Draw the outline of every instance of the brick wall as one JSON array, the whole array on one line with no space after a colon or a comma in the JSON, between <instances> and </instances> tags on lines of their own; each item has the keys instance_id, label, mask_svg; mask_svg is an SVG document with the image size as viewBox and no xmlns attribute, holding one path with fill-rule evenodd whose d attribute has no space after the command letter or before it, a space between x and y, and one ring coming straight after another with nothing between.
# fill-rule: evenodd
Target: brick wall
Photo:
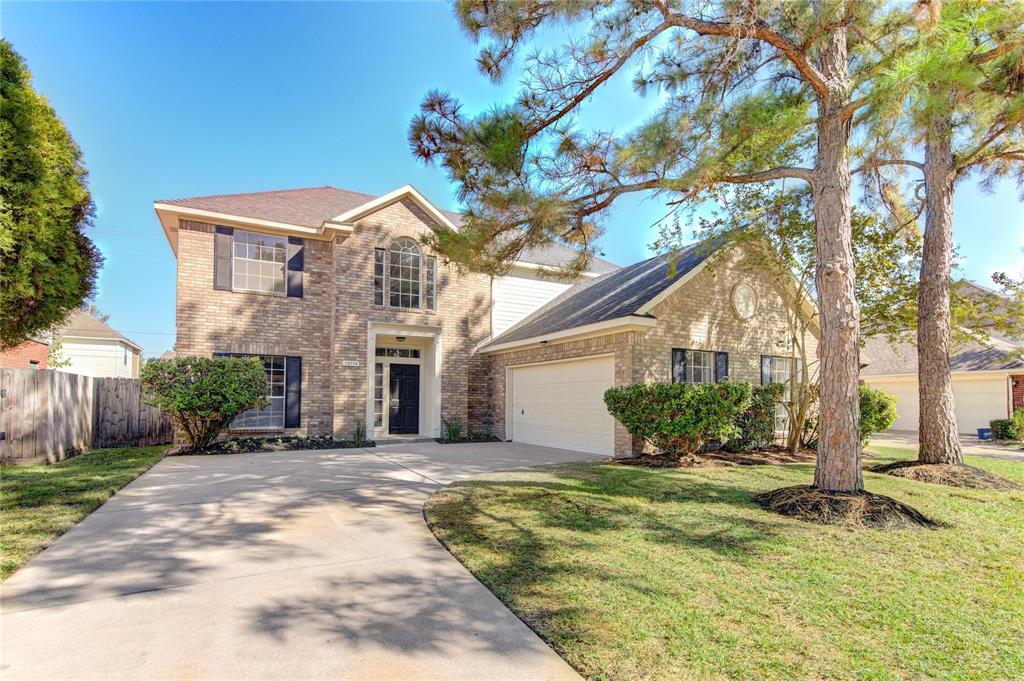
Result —
<instances>
[{"instance_id":1,"label":"brick wall","mask_svg":"<svg viewBox=\"0 0 1024 681\"><path fill-rule=\"evenodd\" d=\"M49 346L44 343L33 340L28 340L12 348L0 352L0 368L27 368L35 366L40 369L47 369Z\"/></svg>"},{"instance_id":2,"label":"brick wall","mask_svg":"<svg viewBox=\"0 0 1024 681\"><path fill-rule=\"evenodd\" d=\"M1024 409L1024 374L1011 376L1012 384L1012 405L1013 409Z\"/></svg>"},{"instance_id":3,"label":"brick wall","mask_svg":"<svg viewBox=\"0 0 1024 681\"><path fill-rule=\"evenodd\" d=\"M419 237L434 223L411 199L389 205L358 222L351 237L329 241L305 239L303 298L250 292L213 290L213 225L181 220L178 237L177 355L210 355L215 352L292 355L303 357L302 396L302 426L292 433L332 433L338 437L350 437L358 421L365 421L367 397L367 345L370 322L416 325L438 329L442 352L442 414L468 420L468 372L472 349L486 337L489 323L490 292L489 279L481 275L463 275L438 265L436 312L397 309L373 304L373 248L387 248L397 236ZM344 366L346 360L359 366Z\"/></svg>"},{"instance_id":4,"label":"brick wall","mask_svg":"<svg viewBox=\"0 0 1024 681\"><path fill-rule=\"evenodd\" d=\"M787 356L790 352L786 302L766 274L737 251L713 266L708 267L655 307L653 314L658 320L657 326L645 330L620 333L561 343L553 341L549 345L491 355L474 376L483 396L485 392L493 395L488 412L474 414L471 426L505 437L506 367L608 353L615 355L615 382L620 385L635 382L671 382L671 348L719 351L729 352L730 377L760 384L760 357L769 354ZM733 286L741 282L749 283L758 295L757 311L750 320L743 320L735 313L731 299ZM622 456L640 450L642 443L634 442L622 426L616 422L615 453ZM817 342L809 333L806 342L812 376L816 374Z\"/></svg>"}]
</instances>

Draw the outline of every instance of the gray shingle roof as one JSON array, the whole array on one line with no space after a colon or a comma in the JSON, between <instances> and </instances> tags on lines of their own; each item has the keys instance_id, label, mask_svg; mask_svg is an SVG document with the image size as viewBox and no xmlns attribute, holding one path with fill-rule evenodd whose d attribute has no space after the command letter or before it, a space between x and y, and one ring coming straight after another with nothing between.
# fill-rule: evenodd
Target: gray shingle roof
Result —
<instances>
[{"instance_id":1,"label":"gray shingle roof","mask_svg":"<svg viewBox=\"0 0 1024 681\"><path fill-rule=\"evenodd\" d=\"M917 374L918 368L916 344L908 341L892 343L882 336L866 339L863 355L868 364L860 373L864 376L877 376ZM961 372L1021 369L1024 368L1024 359L1014 359L1010 354L1019 348L1015 344L995 338L991 338L991 347L974 342L953 349L950 358L951 371Z\"/></svg>"},{"instance_id":2,"label":"gray shingle roof","mask_svg":"<svg viewBox=\"0 0 1024 681\"><path fill-rule=\"evenodd\" d=\"M687 246L679 252L674 276L669 277L670 255L660 255L614 271L592 280L574 286L488 343L491 346L538 337L590 324L637 315L640 308L702 263L716 250L714 246L702 242Z\"/></svg>"},{"instance_id":3,"label":"gray shingle roof","mask_svg":"<svg viewBox=\"0 0 1024 681\"><path fill-rule=\"evenodd\" d=\"M374 195L356 192L329 186L320 187L161 200L155 202L249 218L319 229L324 222L375 199ZM519 261L550 267L565 265L577 256L573 248L553 242L544 246L526 250L520 256ZM616 265L600 258L594 257L589 271L602 274L617 269ZM461 224L461 214L443 209L444 214L456 224Z\"/></svg>"},{"instance_id":4,"label":"gray shingle roof","mask_svg":"<svg viewBox=\"0 0 1024 681\"><path fill-rule=\"evenodd\" d=\"M135 347L141 347L108 325L83 310L79 309L72 313L63 325L53 331L54 338L62 338L66 336L97 338L107 338L121 340Z\"/></svg>"}]
</instances>

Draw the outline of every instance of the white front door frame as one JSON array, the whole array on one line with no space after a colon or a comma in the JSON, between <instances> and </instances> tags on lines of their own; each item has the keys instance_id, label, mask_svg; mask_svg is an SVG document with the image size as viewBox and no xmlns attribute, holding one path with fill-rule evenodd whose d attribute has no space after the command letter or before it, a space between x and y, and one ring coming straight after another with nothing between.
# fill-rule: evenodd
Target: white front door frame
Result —
<instances>
[{"instance_id":1,"label":"white front door frame","mask_svg":"<svg viewBox=\"0 0 1024 681\"><path fill-rule=\"evenodd\" d=\"M367 382L365 419L367 433L387 437L387 419L386 408L382 432L374 427L374 391L375 365L380 359L385 365L385 394L388 386L387 367L391 362L421 365L420 396L420 437L439 437L441 422L441 401L442 341L440 327L372 321L368 323L366 368ZM377 358L375 352L378 345L377 336L404 336L428 341L421 349L421 357L418 361L410 358Z\"/></svg>"}]
</instances>

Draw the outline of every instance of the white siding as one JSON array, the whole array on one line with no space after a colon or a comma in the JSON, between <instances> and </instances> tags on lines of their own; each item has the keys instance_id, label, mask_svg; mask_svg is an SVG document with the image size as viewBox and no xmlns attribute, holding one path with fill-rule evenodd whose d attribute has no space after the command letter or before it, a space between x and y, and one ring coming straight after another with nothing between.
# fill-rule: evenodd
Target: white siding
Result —
<instances>
[{"instance_id":1,"label":"white siding","mask_svg":"<svg viewBox=\"0 0 1024 681\"><path fill-rule=\"evenodd\" d=\"M541 279L531 272L517 270L507 275L494 278L492 286L492 335L496 336L541 307L571 286L571 284L547 279Z\"/></svg>"},{"instance_id":2,"label":"white siding","mask_svg":"<svg viewBox=\"0 0 1024 681\"><path fill-rule=\"evenodd\" d=\"M966 372L953 375L953 386L958 432L966 434L974 434L977 428L988 427L991 420L1008 417L1007 377L1002 375L973 374ZM918 384L916 378L866 377L865 382L872 387L896 395L898 416L891 429L918 431L919 405Z\"/></svg>"},{"instance_id":3,"label":"white siding","mask_svg":"<svg viewBox=\"0 0 1024 681\"><path fill-rule=\"evenodd\" d=\"M65 337L62 342L61 355L71 362L68 366L59 368L60 371L94 377L132 377L133 362L132 357L132 348L115 339L78 339ZM128 351L128 362L124 363L124 353L126 347Z\"/></svg>"}]
</instances>

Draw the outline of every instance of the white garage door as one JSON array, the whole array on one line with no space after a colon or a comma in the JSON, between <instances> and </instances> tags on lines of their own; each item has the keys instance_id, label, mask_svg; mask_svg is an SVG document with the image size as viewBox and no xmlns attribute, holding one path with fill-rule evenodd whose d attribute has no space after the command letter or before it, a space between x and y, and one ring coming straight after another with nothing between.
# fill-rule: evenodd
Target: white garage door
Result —
<instances>
[{"instance_id":1,"label":"white garage door","mask_svg":"<svg viewBox=\"0 0 1024 681\"><path fill-rule=\"evenodd\" d=\"M594 358L514 368L511 373L511 437L513 441L607 455L614 454L614 422L603 401L603 392L614 384L614 361L612 357Z\"/></svg>"},{"instance_id":2,"label":"white garage door","mask_svg":"<svg viewBox=\"0 0 1024 681\"><path fill-rule=\"evenodd\" d=\"M988 427L990 420L1007 417L1007 396L1006 379L1002 376L976 376L963 378L954 375L953 387L958 428L959 433L974 434L979 427ZM868 384L897 396L898 418L891 427L895 430L918 430L919 406L918 385L916 380L905 381L868 379Z\"/></svg>"}]
</instances>

